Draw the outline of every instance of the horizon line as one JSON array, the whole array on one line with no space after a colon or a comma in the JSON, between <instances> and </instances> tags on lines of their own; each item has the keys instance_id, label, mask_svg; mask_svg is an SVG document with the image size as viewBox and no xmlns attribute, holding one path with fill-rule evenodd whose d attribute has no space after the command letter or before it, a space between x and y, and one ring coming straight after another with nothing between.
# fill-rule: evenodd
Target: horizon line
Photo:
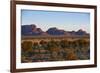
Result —
<instances>
[{"instance_id":1,"label":"horizon line","mask_svg":"<svg viewBox=\"0 0 100 73\"><path fill-rule=\"evenodd\" d=\"M36 24L23 24L25 25L22 24L21 26L27 25L31 26L29 25L35 25L37 29L38 28L42 29L45 33L48 29L53 28L57 28L59 30L70 31L75 31L76 32L80 30L84 31L89 34L91 33L89 32L88 32L85 30L81 28L80 28L77 30L67 30L55 27L51 27L44 31L42 28L36 26Z\"/></svg>"}]
</instances>

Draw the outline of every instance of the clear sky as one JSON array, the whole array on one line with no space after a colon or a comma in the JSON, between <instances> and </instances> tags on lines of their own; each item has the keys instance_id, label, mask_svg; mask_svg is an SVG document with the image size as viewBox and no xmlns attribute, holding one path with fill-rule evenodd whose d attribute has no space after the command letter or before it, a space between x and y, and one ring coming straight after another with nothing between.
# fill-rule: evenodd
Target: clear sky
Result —
<instances>
[{"instance_id":1,"label":"clear sky","mask_svg":"<svg viewBox=\"0 0 100 73\"><path fill-rule=\"evenodd\" d=\"M54 27L58 27L56 28L62 29L68 31L72 31L72 30L76 31L80 29L82 29L89 33L90 31L90 13L84 13L80 12L82 13L76 12L68 12L54 11L46 11L32 10L22 10L21 13L21 20L22 18L21 23L23 25L27 25L34 24L38 27L36 28L40 28L44 31L45 31L49 28Z\"/></svg>"}]
</instances>

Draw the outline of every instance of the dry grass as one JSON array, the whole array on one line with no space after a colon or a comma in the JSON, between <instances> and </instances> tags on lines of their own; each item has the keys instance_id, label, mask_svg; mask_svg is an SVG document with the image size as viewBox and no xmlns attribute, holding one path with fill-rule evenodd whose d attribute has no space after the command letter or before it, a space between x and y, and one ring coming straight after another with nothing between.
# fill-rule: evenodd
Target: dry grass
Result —
<instances>
[{"instance_id":1,"label":"dry grass","mask_svg":"<svg viewBox=\"0 0 100 73\"><path fill-rule=\"evenodd\" d=\"M51 61L56 61L71 60L83 60L87 59L86 60L90 58L89 53L90 55L89 51L90 43L89 38L61 38L63 39L59 38L61 39L56 38L58 39L54 38L55 39L48 38L42 39L44 38L38 39L34 38L36 39L23 39L22 42L22 46L21 44L22 48L22 52L21 61L24 62L28 62L26 63L31 62L36 62Z\"/></svg>"}]
</instances>

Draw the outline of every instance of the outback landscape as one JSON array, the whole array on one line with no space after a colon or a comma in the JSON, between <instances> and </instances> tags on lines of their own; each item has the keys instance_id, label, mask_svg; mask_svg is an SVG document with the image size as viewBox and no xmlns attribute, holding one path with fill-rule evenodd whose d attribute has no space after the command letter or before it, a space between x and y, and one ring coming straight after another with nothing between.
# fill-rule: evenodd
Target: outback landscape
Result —
<instances>
[{"instance_id":1,"label":"outback landscape","mask_svg":"<svg viewBox=\"0 0 100 73\"><path fill-rule=\"evenodd\" d=\"M48 28L48 30L46 31L44 31L40 28L35 25L37 24L32 24L28 25L21 25L21 61L22 63L39 62L57 61L61 61L82 60L86 60L90 59L90 34L85 31L86 30L80 29L76 31L75 30L71 31L66 31L66 30L55 27Z\"/></svg>"}]
</instances>

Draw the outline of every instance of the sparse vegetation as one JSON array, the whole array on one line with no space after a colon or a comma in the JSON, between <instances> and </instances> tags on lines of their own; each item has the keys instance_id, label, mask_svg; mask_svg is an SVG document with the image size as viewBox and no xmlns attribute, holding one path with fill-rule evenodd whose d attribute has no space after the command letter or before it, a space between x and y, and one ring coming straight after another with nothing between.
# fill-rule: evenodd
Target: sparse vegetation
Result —
<instances>
[{"instance_id":1,"label":"sparse vegetation","mask_svg":"<svg viewBox=\"0 0 100 73\"><path fill-rule=\"evenodd\" d=\"M27 41L27 40L22 41L21 46L22 50L21 55L22 53L21 60L22 63L27 62L36 62L51 61L57 61L72 60L86 60L90 58L90 42L88 37L88 39L82 38L73 39L69 39L65 38L67 39L61 39L57 40L53 39L49 39L48 41L44 39L43 41L43 39L39 39L38 41L33 40L33 43L31 39L31 41Z\"/></svg>"}]
</instances>

